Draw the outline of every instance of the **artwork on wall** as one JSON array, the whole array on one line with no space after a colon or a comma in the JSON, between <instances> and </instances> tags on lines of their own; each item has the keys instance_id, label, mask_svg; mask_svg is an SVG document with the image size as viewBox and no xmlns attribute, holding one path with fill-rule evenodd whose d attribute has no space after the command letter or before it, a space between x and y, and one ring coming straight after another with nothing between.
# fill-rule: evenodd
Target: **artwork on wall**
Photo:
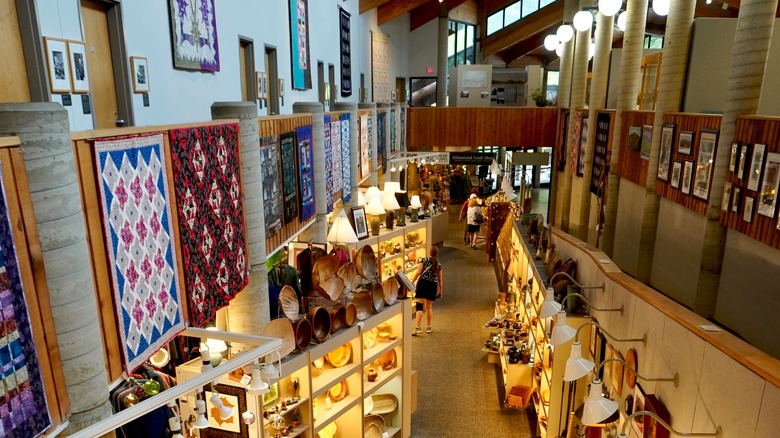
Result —
<instances>
[{"instance_id":1,"label":"artwork on wall","mask_svg":"<svg viewBox=\"0 0 780 438\"><path fill-rule=\"evenodd\" d=\"M690 194L691 190L691 181L693 170L693 161L685 161L683 167L682 184L682 188L681 190L683 194Z\"/></svg>"},{"instance_id":2,"label":"artwork on wall","mask_svg":"<svg viewBox=\"0 0 780 438\"><path fill-rule=\"evenodd\" d=\"M746 195L744 208L743 213L743 220L748 223L752 222L753 214L754 201L755 201L753 197L747 196Z\"/></svg>"},{"instance_id":3,"label":"artwork on wall","mask_svg":"<svg viewBox=\"0 0 780 438\"><path fill-rule=\"evenodd\" d=\"M324 116L324 125L323 140L325 156L325 166L326 206L326 210L329 214L333 209L333 194L335 193L334 186L333 157L333 150L330 130L331 124L331 116Z\"/></svg>"},{"instance_id":4,"label":"artwork on wall","mask_svg":"<svg viewBox=\"0 0 780 438\"><path fill-rule=\"evenodd\" d=\"M12 437L33 437L41 435L51 425L35 342L33 336L30 318L20 271L7 199L1 171L0 172L0 301L2 309L0 313L0 325L3 329L3 342L0 351L0 364L2 388L2 397L0 397L0 419L0 435Z\"/></svg>"},{"instance_id":5,"label":"artwork on wall","mask_svg":"<svg viewBox=\"0 0 780 438\"><path fill-rule=\"evenodd\" d=\"M377 151L377 145L374 144L374 137L372 131L373 130L374 118L369 116L366 123L367 129L367 147L369 164L373 161L379 159L375 155ZM370 169L369 173L374 170L376 169Z\"/></svg>"},{"instance_id":6,"label":"artwork on wall","mask_svg":"<svg viewBox=\"0 0 780 438\"><path fill-rule=\"evenodd\" d=\"M576 174L581 177L584 175L585 161L585 156L586 150L588 146L588 137L587 139L589 118L583 116L580 129L579 144L577 158L577 165Z\"/></svg>"},{"instance_id":7,"label":"artwork on wall","mask_svg":"<svg viewBox=\"0 0 780 438\"><path fill-rule=\"evenodd\" d=\"M678 161L675 161L672 166L671 186L675 188L679 188L682 170L682 163Z\"/></svg>"},{"instance_id":8,"label":"artwork on wall","mask_svg":"<svg viewBox=\"0 0 780 438\"><path fill-rule=\"evenodd\" d=\"M357 237L361 239L365 238L369 236L367 221L365 210L363 206L356 206L352 207L351 214L351 222Z\"/></svg>"},{"instance_id":9,"label":"artwork on wall","mask_svg":"<svg viewBox=\"0 0 780 438\"><path fill-rule=\"evenodd\" d=\"M731 146L730 156L729 163L729 172L735 172L738 165L738 161L740 145L738 142L733 142Z\"/></svg>"},{"instance_id":10,"label":"artwork on wall","mask_svg":"<svg viewBox=\"0 0 780 438\"><path fill-rule=\"evenodd\" d=\"M739 212L741 197L741 188L739 187L733 187L732 191L733 195L731 205L731 210L734 214Z\"/></svg>"},{"instance_id":11,"label":"artwork on wall","mask_svg":"<svg viewBox=\"0 0 780 438\"><path fill-rule=\"evenodd\" d=\"M706 201L708 199L714 163L718 132L714 130L703 130L700 134L694 181L693 194L696 197Z\"/></svg>"},{"instance_id":12,"label":"artwork on wall","mask_svg":"<svg viewBox=\"0 0 780 438\"><path fill-rule=\"evenodd\" d=\"M260 138L260 152L262 167L263 197L264 216L266 233L266 237L272 236L282 229L283 225L283 202L282 191L279 141L277 136Z\"/></svg>"},{"instance_id":13,"label":"artwork on wall","mask_svg":"<svg viewBox=\"0 0 780 438\"><path fill-rule=\"evenodd\" d=\"M675 125L664 125L662 131L657 178L668 182L672 147L674 136Z\"/></svg>"},{"instance_id":14,"label":"artwork on wall","mask_svg":"<svg viewBox=\"0 0 780 438\"><path fill-rule=\"evenodd\" d=\"M359 177L361 180L367 177L371 171L370 167L369 148L369 136L368 125L369 115L361 115L359 124L360 130L359 152L360 160L360 168Z\"/></svg>"},{"instance_id":15,"label":"artwork on wall","mask_svg":"<svg viewBox=\"0 0 780 438\"><path fill-rule=\"evenodd\" d=\"M399 135L400 140L399 145L399 150L403 151L406 150L406 109L402 107L400 111Z\"/></svg>"},{"instance_id":16,"label":"artwork on wall","mask_svg":"<svg viewBox=\"0 0 780 438\"><path fill-rule=\"evenodd\" d=\"M76 41L68 40L68 47L70 70L72 89L73 93L85 93L89 92L89 78L87 66L86 51L86 47L84 41Z\"/></svg>"},{"instance_id":17,"label":"artwork on wall","mask_svg":"<svg viewBox=\"0 0 780 438\"><path fill-rule=\"evenodd\" d=\"M681 131L679 135L677 151L680 154L690 155L691 153L693 138L693 132L689 131Z\"/></svg>"},{"instance_id":18,"label":"artwork on wall","mask_svg":"<svg viewBox=\"0 0 780 438\"><path fill-rule=\"evenodd\" d=\"M289 0L291 49L292 77L292 89L304 90L312 88L311 77L311 69L309 45L309 29L308 0Z\"/></svg>"},{"instance_id":19,"label":"artwork on wall","mask_svg":"<svg viewBox=\"0 0 780 438\"><path fill-rule=\"evenodd\" d=\"M627 146L629 150L638 151L640 150L640 148L642 137L642 126L629 126L629 132Z\"/></svg>"},{"instance_id":20,"label":"artwork on wall","mask_svg":"<svg viewBox=\"0 0 780 438\"><path fill-rule=\"evenodd\" d=\"M390 138L389 142L390 156L394 155L394 153L397 149L396 143L397 139L396 134L397 136L396 127L397 127L396 120L396 112L394 109L390 109L389 116L390 127L389 138Z\"/></svg>"},{"instance_id":21,"label":"artwork on wall","mask_svg":"<svg viewBox=\"0 0 780 438\"><path fill-rule=\"evenodd\" d=\"M70 70L67 40L58 38L48 37L44 37L49 80L50 88L52 93L70 93L72 89L70 74Z\"/></svg>"},{"instance_id":22,"label":"artwork on wall","mask_svg":"<svg viewBox=\"0 0 780 438\"><path fill-rule=\"evenodd\" d=\"M640 384L637 383L634 387L633 408L633 412L636 412L645 410L645 393L642 388ZM640 437L644 437L644 416L637 416L639 417L634 417L631 423L631 426L634 431L636 436Z\"/></svg>"},{"instance_id":23,"label":"artwork on wall","mask_svg":"<svg viewBox=\"0 0 780 438\"><path fill-rule=\"evenodd\" d=\"M724 186L724 190L721 205L721 211L728 211L730 203L731 197L731 192L733 186L731 182L726 182Z\"/></svg>"},{"instance_id":24,"label":"artwork on wall","mask_svg":"<svg viewBox=\"0 0 780 438\"><path fill-rule=\"evenodd\" d=\"M132 77L133 85L133 93L147 93L150 91L148 61L146 57L131 56Z\"/></svg>"},{"instance_id":25,"label":"artwork on wall","mask_svg":"<svg viewBox=\"0 0 780 438\"><path fill-rule=\"evenodd\" d=\"M761 173L766 145L764 144L754 144L752 150L747 176L748 180L747 189L750 190L757 191L759 187L759 183L761 178Z\"/></svg>"},{"instance_id":26,"label":"artwork on wall","mask_svg":"<svg viewBox=\"0 0 780 438\"><path fill-rule=\"evenodd\" d=\"M582 131L583 113L575 110L574 115L574 123L572 135L571 146L569 154L570 172L574 176L578 169L578 165L580 141ZM564 151L566 147L564 143Z\"/></svg>"},{"instance_id":27,"label":"artwork on wall","mask_svg":"<svg viewBox=\"0 0 780 438\"><path fill-rule=\"evenodd\" d=\"M268 89L267 74L264 72L256 72L256 92L259 100L264 100L268 98Z\"/></svg>"},{"instance_id":28,"label":"artwork on wall","mask_svg":"<svg viewBox=\"0 0 780 438\"><path fill-rule=\"evenodd\" d=\"M206 401L207 415L209 424L207 428L200 429L200 438L245 438L249 437L249 427L241 418L242 413L247 412L247 405L246 392L243 388L230 385L216 384L214 387L219 394L219 398L224 406L232 408L232 415L228 418L223 418L219 415L219 409L212 403L211 398L214 393L210 385L203 388L203 393Z\"/></svg>"},{"instance_id":29,"label":"artwork on wall","mask_svg":"<svg viewBox=\"0 0 780 438\"><path fill-rule=\"evenodd\" d=\"M642 416L644 438L668 438L670 435L669 430L659 424L657 420L650 416ZM670 413L663 403L653 394L647 394L644 401L644 409L654 413L663 421L667 424L671 423Z\"/></svg>"},{"instance_id":30,"label":"artwork on wall","mask_svg":"<svg viewBox=\"0 0 780 438\"><path fill-rule=\"evenodd\" d=\"M650 156L652 137L653 126L649 125L643 125L642 130L641 153L641 159L649 160Z\"/></svg>"},{"instance_id":31,"label":"artwork on wall","mask_svg":"<svg viewBox=\"0 0 780 438\"><path fill-rule=\"evenodd\" d=\"M749 164L749 159L748 161L750 145L745 144L740 146L736 167L736 172L737 178L741 180L744 179L746 170Z\"/></svg>"},{"instance_id":32,"label":"artwork on wall","mask_svg":"<svg viewBox=\"0 0 780 438\"><path fill-rule=\"evenodd\" d=\"M298 167L299 181L300 203L301 208L300 213L300 217L301 221L306 221L314 215L315 211L314 186L313 154L312 137L312 129L311 125L307 125L296 128L296 135L298 155Z\"/></svg>"},{"instance_id":33,"label":"artwork on wall","mask_svg":"<svg viewBox=\"0 0 780 438\"><path fill-rule=\"evenodd\" d=\"M198 328L216 317L217 310L227 305L248 283L243 206L241 191L238 139L238 123L170 130L171 157L178 214L183 266L187 267L184 273L186 295L188 299L190 322Z\"/></svg>"},{"instance_id":34,"label":"artwork on wall","mask_svg":"<svg viewBox=\"0 0 780 438\"><path fill-rule=\"evenodd\" d=\"M386 133L385 124L386 112L377 112L377 168L382 168L383 173L388 170L383 167L387 161Z\"/></svg>"},{"instance_id":35,"label":"artwork on wall","mask_svg":"<svg viewBox=\"0 0 780 438\"><path fill-rule=\"evenodd\" d=\"M166 162L163 150L163 134L94 142L95 157L103 220L113 293L125 368L128 374L141 365L185 328L180 300L180 287L171 220Z\"/></svg>"},{"instance_id":36,"label":"artwork on wall","mask_svg":"<svg viewBox=\"0 0 780 438\"><path fill-rule=\"evenodd\" d=\"M342 164L341 168L342 174L342 202L349 202L351 199L351 192L352 186L351 173L351 169L353 165L351 157L351 148L352 148L350 136L350 119L349 114L346 113L341 115L341 142L342 150L341 154L342 158Z\"/></svg>"},{"instance_id":37,"label":"artwork on wall","mask_svg":"<svg viewBox=\"0 0 780 438\"><path fill-rule=\"evenodd\" d=\"M778 190L780 190L780 153L768 153L763 173L763 179L759 196L758 213L769 218L774 218L777 202Z\"/></svg>"},{"instance_id":38,"label":"artwork on wall","mask_svg":"<svg viewBox=\"0 0 780 438\"><path fill-rule=\"evenodd\" d=\"M291 223L298 215L298 191L297 152L295 135L294 131L280 135L280 145L282 176L282 183L284 222L286 224Z\"/></svg>"},{"instance_id":39,"label":"artwork on wall","mask_svg":"<svg viewBox=\"0 0 780 438\"><path fill-rule=\"evenodd\" d=\"M343 189L343 179L342 156L341 133L341 124L339 120L335 120L330 122L330 134L332 153L333 191L336 192Z\"/></svg>"},{"instance_id":40,"label":"artwork on wall","mask_svg":"<svg viewBox=\"0 0 780 438\"><path fill-rule=\"evenodd\" d=\"M378 30L371 30L371 53L372 101L377 102L389 102L391 99L391 91L389 73L389 36Z\"/></svg>"},{"instance_id":41,"label":"artwork on wall","mask_svg":"<svg viewBox=\"0 0 780 438\"><path fill-rule=\"evenodd\" d=\"M621 395L622 393L624 370L622 362L609 362L610 378L610 382L615 395ZM611 346L609 346L609 358L617 359L622 361L623 357L619 351Z\"/></svg>"},{"instance_id":42,"label":"artwork on wall","mask_svg":"<svg viewBox=\"0 0 780 438\"><path fill-rule=\"evenodd\" d=\"M602 183L605 183L607 176L605 172L608 164L607 159L609 140L609 133L611 121L610 113L598 113L596 121L596 126L594 144L594 150L592 162L592 171L590 185L590 192L598 196L602 187Z\"/></svg>"},{"instance_id":43,"label":"artwork on wall","mask_svg":"<svg viewBox=\"0 0 780 438\"><path fill-rule=\"evenodd\" d=\"M220 71L219 48L217 34L214 0L169 0L173 51L174 68L212 72Z\"/></svg>"},{"instance_id":44,"label":"artwork on wall","mask_svg":"<svg viewBox=\"0 0 780 438\"><path fill-rule=\"evenodd\" d=\"M349 97L352 93L351 68L351 45L350 24L351 14L339 6L340 34L340 56L341 77L340 92L342 97Z\"/></svg>"}]
</instances>

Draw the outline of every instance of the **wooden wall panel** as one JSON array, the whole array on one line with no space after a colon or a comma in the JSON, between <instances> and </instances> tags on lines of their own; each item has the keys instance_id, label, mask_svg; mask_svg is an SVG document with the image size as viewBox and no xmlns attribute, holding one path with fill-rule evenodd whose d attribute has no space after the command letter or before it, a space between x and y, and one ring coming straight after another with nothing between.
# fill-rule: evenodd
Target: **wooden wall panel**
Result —
<instances>
[{"instance_id":1,"label":"wooden wall panel","mask_svg":"<svg viewBox=\"0 0 780 438\"><path fill-rule=\"evenodd\" d=\"M693 161L695 170L699 147L699 139L702 129L720 130L721 115L713 115L682 113L666 113L664 117L664 125L674 125L674 131L669 168L669 181L665 181L659 178L656 181L655 192L660 196L687 208L702 216L707 212L707 202L690 194L684 194L681 189L672 187L671 182L671 175L674 161L681 162L683 170L685 161ZM677 149L680 133L683 131L693 132L693 141L691 147L691 154L680 154ZM720 196L720 194L710 193L710 196Z\"/></svg>"},{"instance_id":2,"label":"wooden wall panel","mask_svg":"<svg viewBox=\"0 0 780 438\"><path fill-rule=\"evenodd\" d=\"M546 146L555 146L558 108L407 108L407 147L409 151L429 150L436 148L463 146L467 147L486 146L499 146L520 148Z\"/></svg>"},{"instance_id":3,"label":"wooden wall panel","mask_svg":"<svg viewBox=\"0 0 780 438\"><path fill-rule=\"evenodd\" d=\"M0 1L0 41L4 41L0 54L2 52L3 66L0 70L0 102L8 103L13 102L30 102L29 86L16 6L16 2L11 0Z\"/></svg>"},{"instance_id":4,"label":"wooden wall panel","mask_svg":"<svg viewBox=\"0 0 780 438\"><path fill-rule=\"evenodd\" d=\"M759 191L747 190L747 177L740 180L734 172L728 171L726 181L732 183L732 191L727 212L721 211L720 223L727 227L740 232L774 248L780 249L780 230L776 229L780 221L777 204L771 218L757 213L757 207L759 203L761 185L765 177L762 166L762 174L759 186ZM765 164L768 153L780 153L780 118L772 117L752 116L748 117L739 117L736 123L734 141L745 147L746 145L765 144L766 148L764 159ZM749 196L754 199L753 215L751 223L744 220L745 198ZM737 212L732 212L731 207L734 201L734 188L740 188ZM775 198L779 194L775 193Z\"/></svg>"},{"instance_id":5,"label":"wooden wall panel","mask_svg":"<svg viewBox=\"0 0 780 438\"><path fill-rule=\"evenodd\" d=\"M642 160L640 150L628 150L628 143L629 127L634 126L653 125L654 112L650 111L624 111L622 115L622 131L620 136L619 153L619 161L617 173L621 177L641 186L646 184L649 160Z\"/></svg>"}]
</instances>

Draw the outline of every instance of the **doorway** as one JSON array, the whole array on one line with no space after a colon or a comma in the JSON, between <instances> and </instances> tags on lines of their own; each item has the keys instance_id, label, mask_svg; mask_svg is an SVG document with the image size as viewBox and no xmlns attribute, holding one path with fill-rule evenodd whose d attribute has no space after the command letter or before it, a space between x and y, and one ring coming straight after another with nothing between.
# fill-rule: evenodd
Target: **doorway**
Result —
<instances>
[{"instance_id":1,"label":"doorway","mask_svg":"<svg viewBox=\"0 0 780 438\"><path fill-rule=\"evenodd\" d=\"M27 74L17 11L15 2L9 1L0 3L0 41L4 42L3 56L4 60L4 68L0 69L0 102L30 102L31 98Z\"/></svg>"},{"instance_id":2,"label":"doorway","mask_svg":"<svg viewBox=\"0 0 780 438\"><path fill-rule=\"evenodd\" d=\"M323 106L324 109L325 103L325 90L324 63L320 61L317 62L318 80L318 91L319 101Z\"/></svg>"},{"instance_id":3,"label":"doorway","mask_svg":"<svg viewBox=\"0 0 780 438\"><path fill-rule=\"evenodd\" d=\"M283 89L278 78L277 61L277 52L275 47L269 46L265 46L265 64L268 83L268 111L269 115L279 114L280 111L279 98L283 96Z\"/></svg>"},{"instance_id":4,"label":"doorway","mask_svg":"<svg viewBox=\"0 0 780 438\"><path fill-rule=\"evenodd\" d=\"M397 77L395 86L396 92L396 97L395 102L406 102L407 97L406 92L406 78L402 77Z\"/></svg>"},{"instance_id":5,"label":"doorway","mask_svg":"<svg viewBox=\"0 0 780 438\"><path fill-rule=\"evenodd\" d=\"M335 68L333 64L328 65L329 76L329 80L328 84L329 88L329 96L328 94L329 108L333 109L337 94L337 86L336 81Z\"/></svg>"},{"instance_id":6,"label":"doorway","mask_svg":"<svg viewBox=\"0 0 780 438\"><path fill-rule=\"evenodd\" d=\"M240 72L240 80L241 84L242 100L256 103L257 99L257 82L255 76L255 70L254 53L253 40L239 36L239 50Z\"/></svg>"}]
</instances>

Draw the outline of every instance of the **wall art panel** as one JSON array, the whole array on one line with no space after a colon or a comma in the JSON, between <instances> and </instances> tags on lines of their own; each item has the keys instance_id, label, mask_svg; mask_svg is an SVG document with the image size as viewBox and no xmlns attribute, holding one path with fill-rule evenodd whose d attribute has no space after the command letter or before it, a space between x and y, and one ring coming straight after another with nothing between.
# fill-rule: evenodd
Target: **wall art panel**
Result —
<instances>
[{"instance_id":1,"label":"wall art panel","mask_svg":"<svg viewBox=\"0 0 780 438\"><path fill-rule=\"evenodd\" d=\"M343 202L349 202L351 199L352 180L351 179L351 166L356 165L351 162L351 148L352 147L350 140L350 118L349 114L342 114L340 122L341 126L341 144L342 150L341 154L342 160L342 198Z\"/></svg>"},{"instance_id":2,"label":"wall art panel","mask_svg":"<svg viewBox=\"0 0 780 438\"><path fill-rule=\"evenodd\" d=\"M216 72L220 71L219 50L216 23L214 0L169 0L174 64L175 68Z\"/></svg>"},{"instance_id":3,"label":"wall art panel","mask_svg":"<svg viewBox=\"0 0 780 438\"><path fill-rule=\"evenodd\" d=\"M301 221L305 221L312 217L315 213L313 156L312 135L312 129L311 125L296 128L296 133L298 157L298 169L300 177L299 181L300 201L301 210L300 215Z\"/></svg>"},{"instance_id":4,"label":"wall art panel","mask_svg":"<svg viewBox=\"0 0 780 438\"><path fill-rule=\"evenodd\" d=\"M263 190L264 216L266 232L266 238L273 236L282 228L282 201L280 155L279 141L278 136L261 138L261 144L260 149L262 168Z\"/></svg>"},{"instance_id":5,"label":"wall art panel","mask_svg":"<svg viewBox=\"0 0 780 438\"><path fill-rule=\"evenodd\" d=\"M294 131L280 135L280 147L282 171L283 209L284 213L284 223L287 224L293 221L298 215L299 210L298 203L298 186L297 155L296 140Z\"/></svg>"},{"instance_id":6,"label":"wall art panel","mask_svg":"<svg viewBox=\"0 0 780 438\"><path fill-rule=\"evenodd\" d=\"M351 16L352 15L339 6L340 28L340 53L341 57L340 61L341 71L341 97L348 97L352 95L351 64L351 46L350 23Z\"/></svg>"},{"instance_id":7,"label":"wall art panel","mask_svg":"<svg viewBox=\"0 0 780 438\"><path fill-rule=\"evenodd\" d=\"M311 69L309 45L309 27L308 0L289 0L290 20L291 53L292 73L292 85L293 89L297 89L304 90L312 88L311 77Z\"/></svg>"}]
</instances>

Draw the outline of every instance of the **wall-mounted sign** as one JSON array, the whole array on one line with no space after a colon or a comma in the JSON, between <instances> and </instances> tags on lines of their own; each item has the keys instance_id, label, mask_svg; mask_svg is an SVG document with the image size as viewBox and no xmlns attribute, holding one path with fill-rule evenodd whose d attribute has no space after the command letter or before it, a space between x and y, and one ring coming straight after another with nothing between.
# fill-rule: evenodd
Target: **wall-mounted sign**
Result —
<instances>
[{"instance_id":1,"label":"wall-mounted sign","mask_svg":"<svg viewBox=\"0 0 780 438\"><path fill-rule=\"evenodd\" d=\"M449 152L450 157L449 162L452 165L464 165L475 164L479 165L486 164L491 164L496 155L486 152L482 153L476 152Z\"/></svg>"}]
</instances>

